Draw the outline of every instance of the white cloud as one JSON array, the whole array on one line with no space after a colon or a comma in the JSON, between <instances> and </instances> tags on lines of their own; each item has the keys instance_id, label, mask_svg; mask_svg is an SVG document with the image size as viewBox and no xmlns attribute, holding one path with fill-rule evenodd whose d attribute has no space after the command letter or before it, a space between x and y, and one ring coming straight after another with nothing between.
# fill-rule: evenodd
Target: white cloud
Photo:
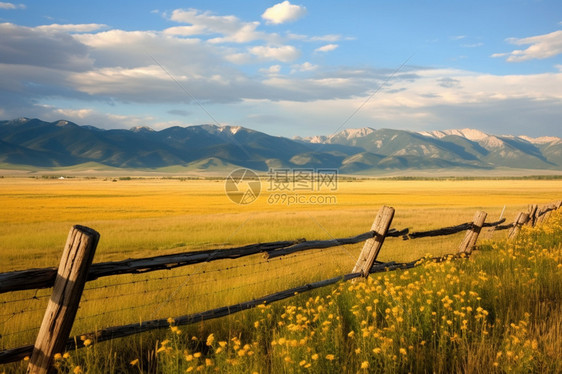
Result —
<instances>
[{"instance_id":1,"label":"white cloud","mask_svg":"<svg viewBox=\"0 0 562 374\"><path fill-rule=\"evenodd\" d=\"M337 44L328 44L321 47L315 49L315 52L329 52L334 50L339 47L338 46Z\"/></svg>"},{"instance_id":2,"label":"white cloud","mask_svg":"<svg viewBox=\"0 0 562 374\"><path fill-rule=\"evenodd\" d=\"M260 23L256 21L252 22L244 22L234 16L223 16L215 15L210 12L201 12L195 9L191 9L185 10L181 9L177 9L172 12L170 19L175 22L188 24L191 26L170 27L163 32L170 35L211 35L218 34L222 36L213 37L210 41L214 43L234 42L235 43L245 43L257 40L275 40L276 34L267 34L256 30Z\"/></svg>"},{"instance_id":3,"label":"white cloud","mask_svg":"<svg viewBox=\"0 0 562 374\"><path fill-rule=\"evenodd\" d=\"M276 47L272 46L256 46L249 49L250 53L256 56L261 59L266 60L276 60L284 62L290 62L296 60L300 55L300 53L294 46L287 45L283 46Z\"/></svg>"},{"instance_id":4,"label":"white cloud","mask_svg":"<svg viewBox=\"0 0 562 374\"><path fill-rule=\"evenodd\" d=\"M267 68L263 68L259 70L261 72L267 74L275 75L280 73L281 69L281 65L273 65Z\"/></svg>"},{"instance_id":5,"label":"white cloud","mask_svg":"<svg viewBox=\"0 0 562 374\"><path fill-rule=\"evenodd\" d=\"M292 22L297 20L303 17L306 13L306 9L304 6L294 5L288 1L284 1L281 3L275 4L275 5L265 10L261 17L268 23L273 24L280 24L288 22Z\"/></svg>"},{"instance_id":6,"label":"white cloud","mask_svg":"<svg viewBox=\"0 0 562 374\"><path fill-rule=\"evenodd\" d=\"M224 58L225 60L234 64L241 65L248 64L252 62L254 58L253 57L250 53L240 52L236 52L234 53L230 53L225 55Z\"/></svg>"},{"instance_id":7,"label":"white cloud","mask_svg":"<svg viewBox=\"0 0 562 374\"><path fill-rule=\"evenodd\" d=\"M0 9L10 10L21 9L26 9L26 6L23 4L16 4L5 2L0 2Z\"/></svg>"},{"instance_id":8,"label":"white cloud","mask_svg":"<svg viewBox=\"0 0 562 374\"><path fill-rule=\"evenodd\" d=\"M524 50L520 49L505 53L495 53L490 57L507 57L505 61L512 62L517 62L535 59L543 59L555 56L562 53L562 29L554 32L547 34L524 38L510 38L506 40L511 44L518 45L531 45Z\"/></svg>"},{"instance_id":9,"label":"white cloud","mask_svg":"<svg viewBox=\"0 0 562 374\"><path fill-rule=\"evenodd\" d=\"M190 25L188 26L177 26L168 28L163 31L164 35L179 36L194 36L204 34L207 32L205 27L202 25Z\"/></svg>"},{"instance_id":10,"label":"white cloud","mask_svg":"<svg viewBox=\"0 0 562 374\"><path fill-rule=\"evenodd\" d=\"M108 25L103 24L90 23L92 24L55 24L38 26L33 29L41 31L58 32L64 32L71 33L75 32L79 33L84 32L90 32L108 28Z\"/></svg>"},{"instance_id":11,"label":"white cloud","mask_svg":"<svg viewBox=\"0 0 562 374\"><path fill-rule=\"evenodd\" d=\"M298 64L292 65L292 69L291 72L308 72L317 70L319 67L318 65L314 65L309 62L305 62L302 64Z\"/></svg>"}]
</instances>

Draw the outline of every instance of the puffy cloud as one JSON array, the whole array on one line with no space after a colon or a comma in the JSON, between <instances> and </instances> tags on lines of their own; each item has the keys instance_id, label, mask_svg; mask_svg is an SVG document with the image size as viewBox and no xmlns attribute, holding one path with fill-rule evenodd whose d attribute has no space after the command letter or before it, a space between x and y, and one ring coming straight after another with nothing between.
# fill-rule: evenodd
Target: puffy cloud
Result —
<instances>
[{"instance_id":1,"label":"puffy cloud","mask_svg":"<svg viewBox=\"0 0 562 374\"><path fill-rule=\"evenodd\" d=\"M315 52L329 52L334 50L338 48L338 45L336 44L328 44L321 47L315 49Z\"/></svg>"},{"instance_id":2,"label":"puffy cloud","mask_svg":"<svg viewBox=\"0 0 562 374\"><path fill-rule=\"evenodd\" d=\"M109 30L103 32L74 35L74 39L78 40L89 48L89 54L95 61L96 67L115 67L132 68L153 65L157 61L174 72L176 69L202 72L209 69L213 70L223 61L220 50L197 39L175 37L152 31L137 31Z\"/></svg>"},{"instance_id":3,"label":"puffy cloud","mask_svg":"<svg viewBox=\"0 0 562 374\"><path fill-rule=\"evenodd\" d=\"M267 74L279 74L281 70L281 65L272 65L271 67L265 68L260 69L260 72Z\"/></svg>"},{"instance_id":4,"label":"puffy cloud","mask_svg":"<svg viewBox=\"0 0 562 374\"><path fill-rule=\"evenodd\" d=\"M219 103L234 102L239 101L245 95L254 96L258 91L255 86L259 84L250 80L238 73L229 74L217 72L204 75L186 71L170 75L157 64L143 67L129 68L113 67L93 70L88 72L72 74L68 79L77 90L93 97L104 98L113 98L122 102L151 103L165 103L192 102L195 97L198 101Z\"/></svg>"},{"instance_id":5,"label":"puffy cloud","mask_svg":"<svg viewBox=\"0 0 562 374\"><path fill-rule=\"evenodd\" d=\"M0 64L27 65L57 69L76 70L81 71L92 67L92 62L88 55L87 47L74 38L73 36L63 32L59 32L55 30L47 32L39 29L15 25L10 23L2 23L0 26L0 34L3 36L0 39Z\"/></svg>"},{"instance_id":6,"label":"puffy cloud","mask_svg":"<svg viewBox=\"0 0 562 374\"><path fill-rule=\"evenodd\" d=\"M16 4L5 2L0 2L0 9L11 10L20 9L24 9L27 7L23 4Z\"/></svg>"},{"instance_id":7,"label":"puffy cloud","mask_svg":"<svg viewBox=\"0 0 562 374\"><path fill-rule=\"evenodd\" d=\"M498 53L492 54L492 57L506 57L507 62L517 62L535 59L543 59L555 56L562 53L562 30L558 30L547 34L523 38L510 38L506 40L511 44L518 45L531 45L525 49L519 49L506 53Z\"/></svg>"},{"instance_id":8,"label":"puffy cloud","mask_svg":"<svg viewBox=\"0 0 562 374\"><path fill-rule=\"evenodd\" d=\"M262 14L262 18L268 23L273 24L280 24L288 22L292 22L297 20L303 17L306 13L306 9L304 6L294 5L288 1L284 1L269 8Z\"/></svg>"},{"instance_id":9,"label":"puffy cloud","mask_svg":"<svg viewBox=\"0 0 562 374\"><path fill-rule=\"evenodd\" d=\"M319 67L318 65L314 65L309 62L305 62L302 64L298 64L292 65L292 72L308 72L313 71L318 69Z\"/></svg>"},{"instance_id":10,"label":"puffy cloud","mask_svg":"<svg viewBox=\"0 0 562 374\"><path fill-rule=\"evenodd\" d=\"M172 12L170 19L176 22L189 24L191 26L179 26L166 29L164 33L171 35L180 35L184 36L199 35L211 35L218 34L223 36L211 38L209 42L218 43L230 42L239 43L245 43L257 40L274 40L275 34L267 34L256 30L260 23L256 21L252 22L244 22L234 16L223 16L215 15L210 12L201 12L195 9L177 9Z\"/></svg>"},{"instance_id":11,"label":"puffy cloud","mask_svg":"<svg viewBox=\"0 0 562 374\"><path fill-rule=\"evenodd\" d=\"M276 60L284 62L290 62L295 60L300 56L300 52L293 46L287 45L275 47L276 46L256 46L249 49L250 53L256 56L261 59L268 60Z\"/></svg>"}]
</instances>

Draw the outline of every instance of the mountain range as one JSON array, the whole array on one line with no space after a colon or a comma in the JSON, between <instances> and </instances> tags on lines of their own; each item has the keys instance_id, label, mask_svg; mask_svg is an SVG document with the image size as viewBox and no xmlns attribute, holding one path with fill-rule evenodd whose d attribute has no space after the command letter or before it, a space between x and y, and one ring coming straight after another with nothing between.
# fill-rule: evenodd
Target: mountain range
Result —
<instances>
[{"instance_id":1,"label":"mountain range","mask_svg":"<svg viewBox=\"0 0 562 374\"><path fill-rule=\"evenodd\" d=\"M530 138L525 136L491 135L472 129L419 132L374 128L347 129L330 136L298 137L292 139L276 136L238 126L203 125L184 127L177 126L155 131L147 127L135 127L128 130L117 129L105 130L91 126L81 126L66 120L47 122L38 119L21 118L13 120L0 121L0 165L12 167L23 166L38 168L69 167L91 163L117 168L138 169L155 169L177 166L192 170L226 170L238 167L245 167L264 172L271 168L338 168L341 174L373 174L381 171L398 170L454 169L491 170L500 168L562 170L562 139L555 137Z\"/></svg>"}]
</instances>

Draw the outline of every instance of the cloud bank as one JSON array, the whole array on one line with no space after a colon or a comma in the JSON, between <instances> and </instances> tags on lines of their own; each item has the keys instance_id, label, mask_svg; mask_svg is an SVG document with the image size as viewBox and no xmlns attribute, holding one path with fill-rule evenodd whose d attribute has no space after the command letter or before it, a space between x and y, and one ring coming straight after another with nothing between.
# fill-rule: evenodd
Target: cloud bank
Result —
<instances>
[{"instance_id":1,"label":"cloud bank","mask_svg":"<svg viewBox=\"0 0 562 374\"><path fill-rule=\"evenodd\" d=\"M147 124L157 128L180 124L209 122L201 110L187 105L195 104L194 98L217 117L282 135L307 135L327 133L336 128L360 106L360 110L350 123L351 127L371 126L413 129L439 129L455 127L479 127L494 132L510 132L535 135L562 135L559 124L562 113L562 69L551 73L497 75L457 69L407 66L389 79L394 69L359 66L328 66L320 62L328 52L338 53L340 45L351 39L334 34L310 35L270 32L273 27L264 26L258 21L246 21L231 15L220 15L195 9L176 9L165 16L171 26L158 30L119 30L103 24L53 24L30 27L7 23L0 23L0 115L5 118L34 116L49 120L64 118L103 127L128 127ZM526 49L494 54L511 62L548 58L562 53L562 30L547 34L508 40L512 45L529 45ZM266 10L261 17L268 23L277 24L296 21L307 13L304 7L284 1ZM151 111L173 116L165 121Z\"/></svg>"}]
</instances>

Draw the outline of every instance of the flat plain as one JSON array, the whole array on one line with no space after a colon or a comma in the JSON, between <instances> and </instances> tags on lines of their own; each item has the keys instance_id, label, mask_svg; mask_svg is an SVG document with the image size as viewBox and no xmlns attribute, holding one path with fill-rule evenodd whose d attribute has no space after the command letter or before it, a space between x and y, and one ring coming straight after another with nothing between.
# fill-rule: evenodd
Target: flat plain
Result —
<instances>
[{"instance_id":1,"label":"flat plain","mask_svg":"<svg viewBox=\"0 0 562 374\"><path fill-rule=\"evenodd\" d=\"M505 216L509 222L530 203L542 204L561 199L562 180L497 179L473 180L448 179L430 180L340 180L334 190L324 189L312 192L288 191L284 193L329 197L330 204L283 204L272 198L280 192L267 190L267 181L262 182L262 193L253 204L239 205L229 200L224 191L224 179L209 180L158 178L99 178L55 179L29 178L0 178L0 272L57 266L70 227L75 224L89 226L100 232L101 238L94 262L119 260L214 248L218 249L253 243L304 238L309 240L347 237L368 231L377 212L382 205L394 206L396 213L391 227L419 231L470 222L476 210L486 210L489 222ZM109 326L157 318L173 317L247 300L290 287L350 272L361 248L360 244L298 254L268 261L257 255L235 262L227 260L141 275L126 275L107 278L88 283L73 332L78 334ZM0 319L1 349L32 343L41 319L50 289L2 294L0 300L3 306ZM379 260L411 261L427 254L436 255L454 253L464 234L460 233L452 236L405 241L398 238L386 240ZM483 230L481 242L503 237L506 233Z\"/></svg>"}]
</instances>

